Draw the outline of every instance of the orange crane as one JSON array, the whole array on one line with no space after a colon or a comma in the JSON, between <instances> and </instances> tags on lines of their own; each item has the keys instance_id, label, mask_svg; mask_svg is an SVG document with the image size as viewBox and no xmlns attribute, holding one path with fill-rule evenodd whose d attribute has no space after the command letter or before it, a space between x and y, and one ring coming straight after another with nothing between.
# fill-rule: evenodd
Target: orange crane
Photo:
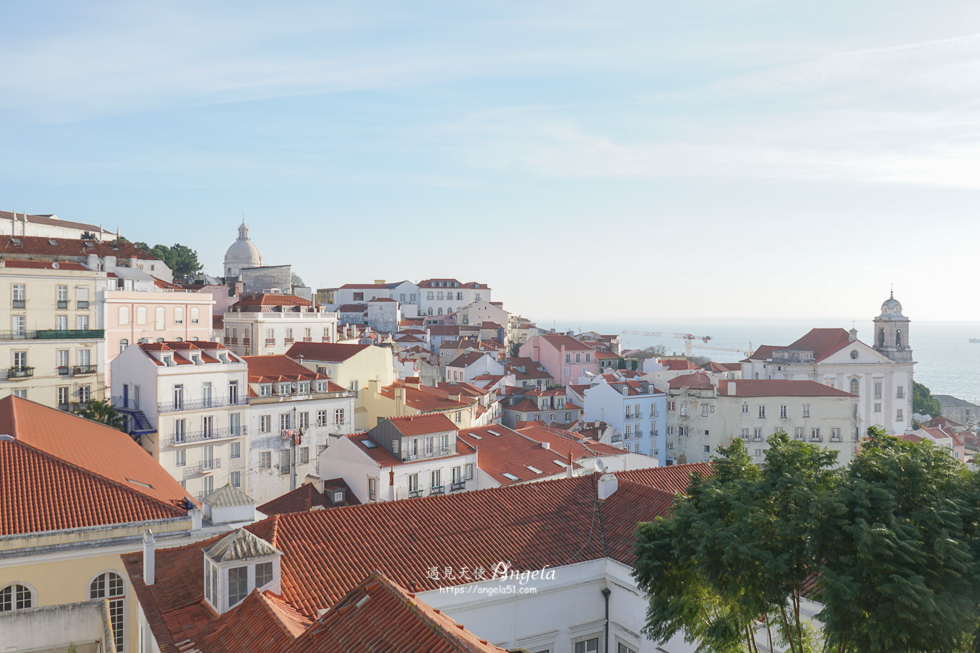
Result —
<instances>
[{"instance_id":1,"label":"orange crane","mask_svg":"<svg viewBox=\"0 0 980 653\"><path fill-rule=\"evenodd\" d=\"M748 350L733 348L712 347L694 343L700 341L707 344L713 338L710 336L699 336L688 333L676 333L645 331L632 331L628 330L621 332L625 335L637 335L662 338L672 338L683 339L685 343L685 352L687 356L692 356L692 348L696 346L700 349L733 352L747 355L751 355L751 343Z\"/></svg>"}]
</instances>

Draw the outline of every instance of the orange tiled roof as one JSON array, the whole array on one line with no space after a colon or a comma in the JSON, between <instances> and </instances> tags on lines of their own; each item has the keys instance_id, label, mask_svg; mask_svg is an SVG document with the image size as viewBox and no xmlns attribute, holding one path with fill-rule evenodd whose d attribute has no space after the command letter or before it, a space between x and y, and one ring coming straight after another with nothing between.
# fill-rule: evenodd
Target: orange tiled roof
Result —
<instances>
[{"instance_id":1,"label":"orange tiled roof","mask_svg":"<svg viewBox=\"0 0 980 653\"><path fill-rule=\"evenodd\" d=\"M458 429L457 425L441 413L426 415L418 415L390 418L389 421L403 436L413 436L448 431L454 431Z\"/></svg>"},{"instance_id":2,"label":"orange tiled roof","mask_svg":"<svg viewBox=\"0 0 980 653\"><path fill-rule=\"evenodd\" d=\"M597 501L597 475L590 475L486 490L275 516L246 528L282 551L282 597L253 593L244 603L219 617L203 602L202 550L219 537L182 547L157 549L156 556L157 580L149 588L142 582L141 553L125 554L123 559L147 619L163 653L177 653L177 643L190 641L199 649L214 653L248 650L292 651L292 632L283 621L286 614L299 627L316 619L319 611L334 606L376 570L413 593L470 582L462 578L428 578L431 566L473 569L478 566L491 570L502 559L519 569L543 569L610 557L629 566L634 562L635 533L638 523L668 515L673 495L624 480L606 501Z\"/></svg>"},{"instance_id":3,"label":"orange tiled roof","mask_svg":"<svg viewBox=\"0 0 980 653\"><path fill-rule=\"evenodd\" d=\"M539 337L554 348L560 350L563 346L566 351L593 351L593 348L569 336L560 334L546 334Z\"/></svg>"},{"instance_id":4,"label":"orange tiled roof","mask_svg":"<svg viewBox=\"0 0 980 653\"><path fill-rule=\"evenodd\" d=\"M113 255L119 259L128 259L134 257L140 260L159 260L153 254L138 248L132 243L124 241L111 241L99 242L95 240L70 239L32 236L18 236L0 235L0 257L11 255L19 255L86 258L90 254L97 254L100 258ZM54 224L71 224L58 221Z\"/></svg>"},{"instance_id":5,"label":"orange tiled roof","mask_svg":"<svg viewBox=\"0 0 980 653\"><path fill-rule=\"evenodd\" d=\"M286 353L287 356L293 359L303 358L311 361L332 362L344 362L372 345L365 344L331 343L303 343L294 343Z\"/></svg>"},{"instance_id":6,"label":"orange tiled roof","mask_svg":"<svg viewBox=\"0 0 980 653\"><path fill-rule=\"evenodd\" d=\"M132 484L123 485L17 440L0 440L0 495L3 499L0 509L0 535L11 535L183 517L187 512L171 503L147 496Z\"/></svg>"},{"instance_id":7,"label":"orange tiled roof","mask_svg":"<svg viewBox=\"0 0 980 653\"><path fill-rule=\"evenodd\" d=\"M748 380L722 380L718 382L719 394L727 396L750 397L800 396L826 396L847 397L854 396L847 392L811 380L752 379Z\"/></svg>"},{"instance_id":8,"label":"orange tiled roof","mask_svg":"<svg viewBox=\"0 0 980 653\"><path fill-rule=\"evenodd\" d=\"M704 372L700 371L695 373L678 376L670 380L668 384L670 388L684 388L700 390L709 390L714 387L709 376Z\"/></svg>"},{"instance_id":9,"label":"orange tiled roof","mask_svg":"<svg viewBox=\"0 0 980 653\"><path fill-rule=\"evenodd\" d=\"M476 449L478 467L503 486L543 479L565 473L567 468L568 451L547 449L542 446L541 442L511 429L497 425L462 430L459 434L460 438ZM577 455L573 455L573 461L591 455L584 447L578 447ZM504 474L515 476L517 480L510 478Z\"/></svg>"},{"instance_id":10,"label":"orange tiled roof","mask_svg":"<svg viewBox=\"0 0 980 653\"><path fill-rule=\"evenodd\" d=\"M621 455L627 452L623 449L600 443L594 442L584 437L565 430L543 427L535 425L519 429L519 433L538 442L546 442L550 444L551 450L557 452L567 459L568 454L572 455L574 459L599 455Z\"/></svg>"},{"instance_id":11,"label":"orange tiled roof","mask_svg":"<svg viewBox=\"0 0 980 653\"><path fill-rule=\"evenodd\" d=\"M238 302L231 307L232 312L236 307L263 306L312 306L312 301L293 295L269 293L255 293L241 298Z\"/></svg>"},{"instance_id":12,"label":"orange tiled roof","mask_svg":"<svg viewBox=\"0 0 980 653\"><path fill-rule=\"evenodd\" d=\"M671 493L685 493L689 485L691 473L704 477L714 475L714 466L710 463L693 463L686 464L616 472L617 478L647 486Z\"/></svg>"},{"instance_id":13,"label":"orange tiled roof","mask_svg":"<svg viewBox=\"0 0 980 653\"><path fill-rule=\"evenodd\" d=\"M327 377L312 371L285 355L265 355L263 356L247 356L242 358L248 365L248 375L250 383L257 383L266 380L278 381L283 380L307 380L326 379ZM332 391L339 391L343 390L334 384L337 389Z\"/></svg>"},{"instance_id":14,"label":"orange tiled roof","mask_svg":"<svg viewBox=\"0 0 980 653\"><path fill-rule=\"evenodd\" d=\"M417 387L398 383L380 389L379 394L389 399L394 399L394 390L396 386L405 387L406 405L423 413L451 410L459 410L470 406L477 401L469 396L464 397L459 393L450 393L444 390L427 386L421 386ZM450 399L451 395L460 394L461 400Z\"/></svg>"},{"instance_id":15,"label":"orange tiled roof","mask_svg":"<svg viewBox=\"0 0 980 653\"><path fill-rule=\"evenodd\" d=\"M0 433L12 435L15 439L36 449L123 486L137 491L167 505L184 505L185 491L149 454L126 434L113 428L20 398L8 396L0 400Z\"/></svg>"},{"instance_id":16,"label":"orange tiled roof","mask_svg":"<svg viewBox=\"0 0 980 653\"><path fill-rule=\"evenodd\" d=\"M348 505L360 505L359 501L347 484L342 478L324 480L324 492L319 492L314 484L307 483L294 490L272 500L258 507L258 511L266 515L273 515L309 511L315 507L320 508L330 508ZM331 493L335 490L345 490L345 500L340 504L333 503Z\"/></svg>"}]
</instances>

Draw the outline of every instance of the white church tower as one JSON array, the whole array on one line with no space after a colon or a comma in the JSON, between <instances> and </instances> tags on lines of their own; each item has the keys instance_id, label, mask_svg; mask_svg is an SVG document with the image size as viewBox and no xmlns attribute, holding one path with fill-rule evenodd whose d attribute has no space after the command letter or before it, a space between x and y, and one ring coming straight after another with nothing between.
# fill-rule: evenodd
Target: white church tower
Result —
<instances>
[{"instance_id":1,"label":"white church tower","mask_svg":"<svg viewBox=\"0 0 980 653\"><path fill-rule=\"evenodd\" d=\"M902 306L894 297L892 292L890 298L882 304L880 315L874 319L874 349L883 355L896 362L912 362L912 352L909 339L909 328L910 320L902 314Z\"/></svg>"},{"instance_id":2,"label":"white church tower","mask_svg":"<svg viewBox=\"0 0 980 653\"><path fill-rule=\"evenodd\" d=\"M238 238L227 250L224 260L224 277L229 280L239 277L241 269L262 266L262 256L258 249L250 240L248 234L248 228L243 220L238 229Z\"/></svg>"}]
</instances>

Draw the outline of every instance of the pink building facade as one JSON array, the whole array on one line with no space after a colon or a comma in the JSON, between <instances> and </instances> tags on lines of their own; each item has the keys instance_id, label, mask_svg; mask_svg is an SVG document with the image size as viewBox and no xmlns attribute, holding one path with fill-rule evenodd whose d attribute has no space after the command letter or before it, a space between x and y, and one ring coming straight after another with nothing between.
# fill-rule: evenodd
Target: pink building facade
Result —
<instances>
[{"instance_id":1,"label":"pink building facade","mask_svg":"<svg viewBox=\"0 0 980 653\"><path fill-rule=\"evenodd\" d=\"M527 357L541 364L558 384L565 386L574 383L578 383L581 378L598 374L598 363L593 349L569 336L560 334L546 334L532 337L520 347L519 353L521 357Z\"/></svg>"}]
</instances>

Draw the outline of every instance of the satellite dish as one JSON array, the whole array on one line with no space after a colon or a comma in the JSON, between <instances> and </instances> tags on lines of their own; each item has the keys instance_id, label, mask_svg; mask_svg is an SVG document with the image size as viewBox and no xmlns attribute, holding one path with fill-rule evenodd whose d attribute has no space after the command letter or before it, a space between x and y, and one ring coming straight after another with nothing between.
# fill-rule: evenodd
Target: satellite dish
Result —
<instances>
[{"instance_id":1,"label":"satellite dish","mask_svg":"<svg viewBox=\"0 0 980 653\"><path fill-rule=\"evenodd\" d=\"M594 467L596 471L601 474L605 474L605 466L604 462L600 459L596 459L594 462Z\"/></svg>"}]
</instances>

